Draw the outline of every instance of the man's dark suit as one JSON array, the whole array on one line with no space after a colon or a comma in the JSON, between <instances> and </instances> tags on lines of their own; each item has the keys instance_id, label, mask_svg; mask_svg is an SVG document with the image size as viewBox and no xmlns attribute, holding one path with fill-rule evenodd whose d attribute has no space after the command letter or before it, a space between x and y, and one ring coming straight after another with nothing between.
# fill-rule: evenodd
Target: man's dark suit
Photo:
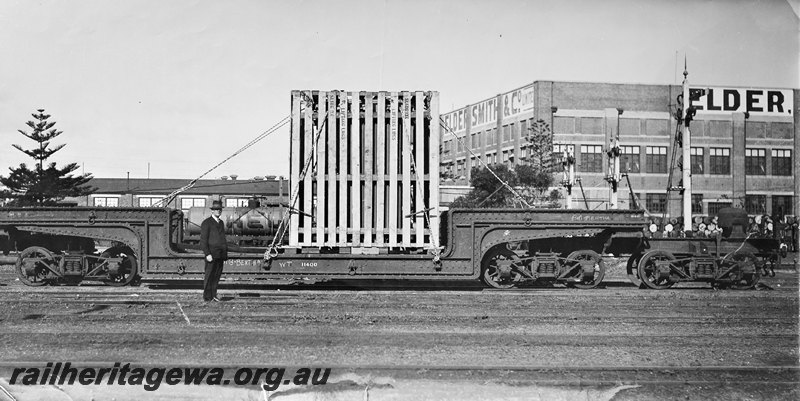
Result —
<instances>
[{"instance_id":1,"label":"man's dark suit","mask_svg":"<svg viewBox=\"0 0 800 401\"><path fill-rule=\"evenodd\" d=\"M201 227L200 246L203 251L205 256L212 255L212 262L205 261L204 289L203 297L205 301L210 301L217 296L217 286L222 273L224 261L227 260L227 244L225 236L225 227L222 221L217 222L213 217L209 217L202 222Z\"/></svg>"}]
</instances>

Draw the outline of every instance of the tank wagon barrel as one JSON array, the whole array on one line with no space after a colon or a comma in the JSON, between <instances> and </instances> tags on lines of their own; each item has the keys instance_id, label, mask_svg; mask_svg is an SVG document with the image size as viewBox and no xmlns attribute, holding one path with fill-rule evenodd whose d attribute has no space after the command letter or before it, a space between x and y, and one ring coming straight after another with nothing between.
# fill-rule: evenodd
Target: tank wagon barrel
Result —
<instances>
[{"instance_id":1,"label":"tank wagon barrel","mask_svg":"<svg viewBox=\"0 0 800 401\"><path fill-rule=\"evenodd\" d=\"M252 207L224 208L220 217L225 224L228 240L238 245L258 245L263 246L269 244L275 235L284 211L284 205L269 205L265 206L256 205ZM191 207L185 215L184 241L198 243L200 235L200 227L203 220L210 216L210 209L203 207Z\"/></svg>"}]
</instances>

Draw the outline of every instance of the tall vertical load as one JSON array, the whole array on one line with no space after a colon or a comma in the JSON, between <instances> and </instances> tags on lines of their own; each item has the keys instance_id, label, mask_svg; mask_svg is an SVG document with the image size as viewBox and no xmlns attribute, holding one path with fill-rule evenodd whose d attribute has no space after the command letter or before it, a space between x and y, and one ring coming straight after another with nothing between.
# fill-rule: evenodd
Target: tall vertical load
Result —
<instances>
[{"instance_id":1,"label":"tall vertical load","mask_svg":"<svg viewBox=\"0 0 800 401\"><path fill-rule=\"evenodd\" d=\"M440 140L438 92L429 91L375 92L315 91L291 91L291 144L290 183L292 190L291 204L295 208L290 219L289 246L302 247L410 248L433 248L439 241L439 152Z\"/></svg>"}]
</instances>

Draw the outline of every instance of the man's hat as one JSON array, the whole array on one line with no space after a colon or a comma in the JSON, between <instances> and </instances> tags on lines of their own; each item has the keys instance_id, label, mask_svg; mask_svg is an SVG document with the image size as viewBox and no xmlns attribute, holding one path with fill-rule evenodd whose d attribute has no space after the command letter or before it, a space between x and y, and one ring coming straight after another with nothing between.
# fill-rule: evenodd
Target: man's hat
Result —
<instances>
[{"instance_id":1,"label":"man's hat","mask_svg":"<svg viewBox=\"0 0 800 401\"><path fill-rule=\"evenodd\" d=\"M211 206L210 209L213 210L222 210L223 208L222 203L218 200L214 200L216 201L213 201Z\"/></svg>"}]
</instances>

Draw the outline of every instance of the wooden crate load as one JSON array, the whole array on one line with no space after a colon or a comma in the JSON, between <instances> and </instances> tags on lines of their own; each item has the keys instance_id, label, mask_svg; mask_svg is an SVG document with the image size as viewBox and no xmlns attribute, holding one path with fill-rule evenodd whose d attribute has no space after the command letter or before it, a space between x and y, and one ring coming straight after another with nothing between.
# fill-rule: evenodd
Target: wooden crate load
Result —
<instances>
[{"instance_id":1,"label":"wooden crate load","mask_svg":"<svg viewBox=\"0 0 800 401\"><path fill-rule=\"evenodd\" d=\"M290 219L289 247L416 248L432 249L439 241L439 152L440 140L438 92L429 91L377 92L315 91L291 91L291 140L290 183L292 190L291 204L296 209Z\"/></svg>"}]
</instances>

